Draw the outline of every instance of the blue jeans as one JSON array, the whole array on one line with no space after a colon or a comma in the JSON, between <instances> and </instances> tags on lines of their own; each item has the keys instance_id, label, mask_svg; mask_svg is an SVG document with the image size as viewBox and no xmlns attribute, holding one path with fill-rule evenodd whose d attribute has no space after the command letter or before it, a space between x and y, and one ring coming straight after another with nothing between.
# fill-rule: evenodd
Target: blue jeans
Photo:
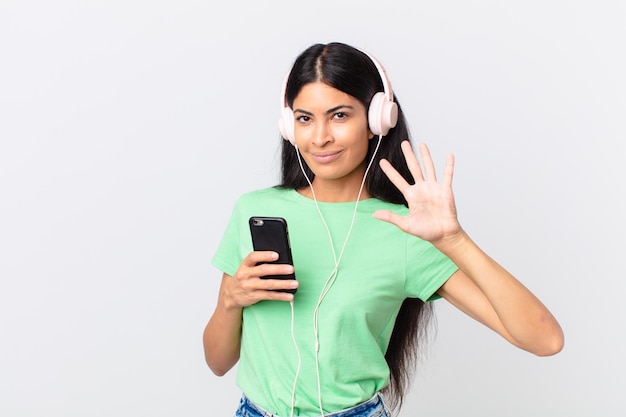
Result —
<instances>
[{"instance_id":1,"label":"blue jeans","mask_svg":"<svg viewBox=\"0 0 626 417\"><path fill-rule=\"evenodd\" d=\"M380 394L376 394L374 397L367 401L358 405L345 410L324 415L327 417L390 417L381 399ZM253 403L244 395L243 395L240 401L239 407L236 412L235 417L280 417L262 409Z\"/></svg>"}]
</instances>

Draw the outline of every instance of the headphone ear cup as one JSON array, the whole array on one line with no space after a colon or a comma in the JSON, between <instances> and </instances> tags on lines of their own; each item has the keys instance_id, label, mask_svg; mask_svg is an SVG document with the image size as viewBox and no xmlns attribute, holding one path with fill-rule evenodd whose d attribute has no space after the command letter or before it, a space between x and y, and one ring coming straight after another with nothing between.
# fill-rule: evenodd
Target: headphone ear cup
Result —
<instances>
[{"instance_id":1,"label":"headphone ear cup","mask_svg":"<svg viewBox=\"0 0 626 417\"><path fill-rule=\"evenodd\" d=\"M373 96L369 106L368 115L369 128L375 135L386 135L391 128L396 127L398 116L397 103L388 100L384 92L378 92Z\"/></svg>"},{"instance_id":2,"label":"headphone ear cup","mask_svg":"<svg viewBox=\"0 0 626 417\"><path fill-rule=\"evenodd\" d=\"M396 126L398 118L398 108L397 104L393 101L385 100L383 109L382 114L382 119L383 135L386 135L390 129Z\"/></svg>"},{"instance_id":3,"label":"headphone ear cup","mask_svg":"<svg viewBox=\"0 0 626 417\"><path fill-rule=\"evenodd\" d=\"M288 107L283 107L281 112L281 116L279 120L279 127L282 137L287 140L293 145L295 146L294 123L294 118L293 111Z\"/></svg>"}]
</instances>

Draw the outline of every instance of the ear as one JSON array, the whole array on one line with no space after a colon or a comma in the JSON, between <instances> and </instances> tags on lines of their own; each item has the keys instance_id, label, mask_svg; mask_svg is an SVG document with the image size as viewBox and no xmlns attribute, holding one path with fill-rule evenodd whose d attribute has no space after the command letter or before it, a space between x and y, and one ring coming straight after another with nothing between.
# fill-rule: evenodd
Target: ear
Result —
<instances>
[{"instance_id":1,"label":"ear","mask_svg":"<svg viewBox=\"0 0 626 417\"><path fill-rule=\"evenodd\" d=\"M373 139L375 135L372 131L368 129L369 136L368 138L369 140Z\"/></svg>"}]
</instances>

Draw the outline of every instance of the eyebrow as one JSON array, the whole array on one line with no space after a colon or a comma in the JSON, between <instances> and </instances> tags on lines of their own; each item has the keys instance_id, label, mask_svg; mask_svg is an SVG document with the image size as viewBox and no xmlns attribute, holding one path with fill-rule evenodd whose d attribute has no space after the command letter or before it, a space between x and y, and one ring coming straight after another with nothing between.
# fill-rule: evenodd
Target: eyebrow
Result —
<instances>
[{"instance_id":1,"label":"eyebrow","mask_svg":"<svg viewBox=\"0 0 626 417\"><path fill-rule=\"evenodd\" d=\"M325 112L325 115L331 114L341 109L354 109L354 107L349 105L342 104L329 109ZM303 113L307 115L311 115L314 113L305 110L303 109L294 109L294 113L298 112Z\"/></svg>"}]
</instances>

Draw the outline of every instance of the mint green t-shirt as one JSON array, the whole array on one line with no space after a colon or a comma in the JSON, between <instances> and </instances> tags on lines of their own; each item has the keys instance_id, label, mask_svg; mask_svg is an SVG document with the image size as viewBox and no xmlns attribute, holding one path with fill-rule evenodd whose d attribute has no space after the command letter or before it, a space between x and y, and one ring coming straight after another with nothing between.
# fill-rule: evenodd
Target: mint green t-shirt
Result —
<instances>
[{"instance_id":1,"label":"mint green t-shirt","mask_svg":"<svg viewBox=\"0 0 626 417\"><path fill-rule=\"evenodd\" d=\"M399 309L404 299L410 297L427 301L437 298L436 290L457 270L456 266L430 243L403 232L395 226L371 217L376 210L388 209L400 214L409 212L406 207L371 198L359 202L356 218L338 269L336 280L320 305L318 323L318 356L322 405L325 413L336 412L368 400L389 383L389 370L384 357ZM296 387L294 416L319 415L315 349L314 311L324 285L334 268L334 260L328 234L313 201L291 189L269 188L244 194L237 202L224 235L212 262L215 267L232 276L252 249L248 220L252 216L277 216L285 218L288 224L296 277L300 284L294 300L294 333L301 359L301 365ZM293 384L298 366L298 354L292 339L290 303L278 301L262 301L244 309L240 360L238 365L237 384L249 399L267 411L282 416L290 415ZM351 224L355 203L320 203L319 207L331 232L335 252L338 257Z\"/></svg>"}]
</instances>

